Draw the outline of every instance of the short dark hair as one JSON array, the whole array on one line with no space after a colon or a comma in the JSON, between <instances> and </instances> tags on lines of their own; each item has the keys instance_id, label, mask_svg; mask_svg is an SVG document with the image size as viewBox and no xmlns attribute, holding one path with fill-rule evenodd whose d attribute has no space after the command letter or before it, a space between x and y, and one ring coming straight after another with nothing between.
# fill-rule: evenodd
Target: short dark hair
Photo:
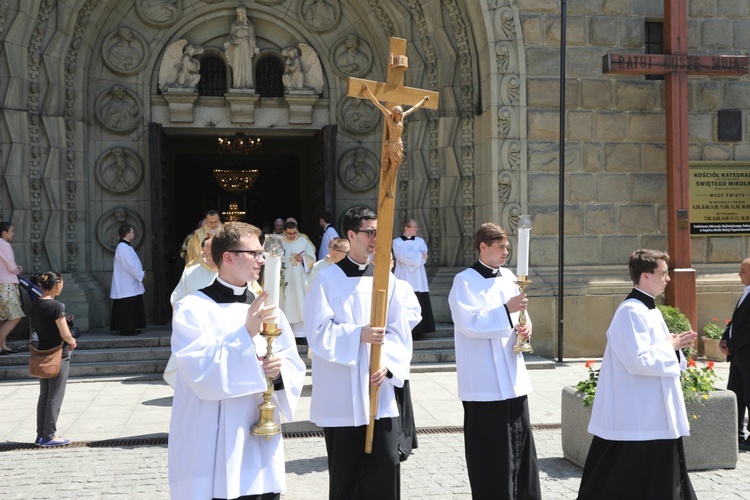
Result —
<instances>
[{"instance_id":1,"label":"short dark hair","mask_svg":"<svg viewBox=\"0 0 750 500\"><path fill-rule=\"evenodd\" d=\"M342 221L342 227L344 234L348 235L348 231L353 231L358 230L363 220L376 220L377 218L375 211L367 207L361 205L352 207L345 212Z\"/></svg>"},{"instance_id":2,"label":"short dark hair","mask_svg":"<svg viewBox=\"0 0 750 500\"><path fill-rule=\"evenodd\" d=\"M482 224L475 234L475 248L477 252L480 250L480 244L484 243L489 246L493 244L496 241L507 240L507 233L500 225L491 222L487 222Z\"/></svg>"},{"instance_id":3,"label":"short dark hair","mask_svg":"<svg viewBox=\"0 0 750 500\"><path fill-rule=\"evenodd\" d=\"M332 220L332 215L331 213L327 211L324 211L320 213L319 218L324 220L326 223L330 224Z\"/></svg>"},{"instance_id":4,"label":"short dark hair","mask_svg":"<svg viewBox=\"0 0 750 500\"><path fill-rule=\"evenodd\" d=\"M132 225L128 224L122 224L118 229L118 234L119 238L123 238L134 229Z\"/></svg>"},{"instance_id":5,"label":"short dark hair","mask_svg":"<svg viewBox=\"0 0 750 500\"><path fill-rule=\"evenodd\" d=\"M402 228L406 228L411 222L417 222L416 219L411 218L407 218L402 220Z\"/></svg>"},{"instance_id":6,"label":"short dark hair","mask_svg":"<svg viewBox=\"0 0 750 500\"><path fill-rule=\"evenodd\" d=\"M296 229L298 228L298 224L294 222L285 222L283 228L284 226L284 230L289 229Z\"/></svg>"},{"instance_id":7,"label":"short dark hair","mask_svg":"<svg viewBox=\"0 0 750 500\"><path fill-rule=\"evenodd\" d=\"M204 238L201 243L201 248L205 248L205 245L207 241L211 239L212 236L208 236Z\"/></svg>"},{"instance_id":8,"label":"short dark hair","mask_svg":"<svg viewBox=\"0 0 750 500\"><path fill-rule=\"evenodd\" d=\"M44 291L48 291L52 289L55 285L62 282L62 278L61 274L53 271L49 271L37 276L36 282Z\"/></svg>"},{"instance_id":9,"label":"short dark hair","mask_svg":"<svg viewBox=\"0 0 750 500\"><path fill-rule=\"evenodd\" d=\"M218 217L219 213L217 210L216 210L211 209L206 212L204 217L212 216L217 215Z\"/></svg>"},{"instance_id":10,"label":"short dark hair","mask_svg":"<svg viewBox=\"0 0 750 500\"><path fill-rule=\"evenodd\" d=\"M1 234L8 231L13 227L12 223L8 222L0 222L0 234Z\"/></svg>"},{"instance_id":11,"label":"short dark hair","mask_svg":"<svg viewBox=\"0 0 750 500\"><path fill-rule=\"evenodd\" d=\"M643 273L651 273L659 266L658 261L663 259L668 265L670 256L665 251L646 249L637 249L631 253L629 260L629 271L631 279L634 285L638 284Z\"/></svg>"},{"instance_id":12,"label":"short dark hair","mask_svg":"<svg viewBox=\"0 0 750 500\"><path fill-rule=\"evenodd\" d=\"M259 239L262 233L260 229L250 224L241 222L228 222L220 227L212 238L211 255L218 269L223 264L223 254L229 250L236 250L241 238L245 236L257 236Z\"/></svg>"}]
</instances>

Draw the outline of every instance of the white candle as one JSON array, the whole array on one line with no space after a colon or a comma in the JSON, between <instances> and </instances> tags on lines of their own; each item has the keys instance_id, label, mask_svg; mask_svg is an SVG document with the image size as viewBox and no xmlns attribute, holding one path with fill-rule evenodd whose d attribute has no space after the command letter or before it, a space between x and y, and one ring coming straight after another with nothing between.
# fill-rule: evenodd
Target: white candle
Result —
<instances>
[{"instance_id":1,"label":"white candle","mask_svg":"<svg viewBox=\"0 0 750 500\"><path fill-rule=\"evenodd\" d=\"M526 228L519 228L518 237L518 242L517 273L518 276L528 276L529 250L529 245L530 229Z\"/></svg>"},{"instance_id":2,"label":"white candle","mask_svg":"<svg viewBox=\"0 0 750 500\"><path fill-rule=\"evenodd\" d=\"M278 308L280 293L280 291L281 256L269 254L265 259L264 280L264 290L269 294L264 305L273 305L275 309L272 313L276 318L277 323L278 321Z\"/></svg>"}]
</instances>

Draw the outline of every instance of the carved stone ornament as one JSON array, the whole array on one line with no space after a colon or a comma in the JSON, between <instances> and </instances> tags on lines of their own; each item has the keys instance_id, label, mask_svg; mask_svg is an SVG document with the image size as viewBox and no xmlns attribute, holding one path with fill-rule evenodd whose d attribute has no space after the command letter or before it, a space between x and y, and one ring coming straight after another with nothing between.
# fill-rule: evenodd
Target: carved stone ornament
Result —
<instances>
[{"instance_id":1,"label":"carved stone ornament","mask_svg":"<svg viewBox=\"0 0 750 500\"><path fill-rule=\"evenodd\" d=\"M346 189L353 192L364 192L373 188L378 183L378 168L379 162L373 153L364 148L360 147L343 154L339 162L338 171L339 179Z\"/></svg>"},{"instance_id":2,"label":"carved stone ornament","mask_svg":"<svg viewBox=\"0 0 750 500\"><path fill-rule=\"evenodd\" d=\"M128 89L121 85L115 85L101 94L97 99L95 107L96 118L104 127L113 132L123 134L131 132L140 124L143 113L143 108L139 99Z\"/></svg>"},{"instance_id":3,"label":"carved stone ornament","mask_svg":"<svg viewBox=\"0 0 750 500\"><path fill-rule=\"evenodd\" d=\"M330 29L334 27L338 21L341 13L338 0L301 0L298 5L298 18L303 23L312 31L322 32Z\"/></svg>"},{"instance_id":4,"label":"carved stone ornament","mask_svg":"<svg viewBox=\"0 0 750 500\"><path fill-rule=\"evenodd\" d=\"M256 0L257 3L263 5L269 6L273 6L278 5L288 0ZM208 3L209 2L214 0L203 0L203 1ZM215 0L218 1L222 1L220 0Z\"/></svg>"},{"instance_id":5,"label":"carved stone ornament","mask_svg":"<svg viewBox=\"0 0 750 500\"><path fill-rule=\"evenodd\" d=\"M380 118L377 108L371 105L366 100L347 97L339 100L337 108L337 119L339 126L352 135L365 135L369 133L378 125Z\"/></svg>"},{"instance_id":6,"label":"carved stone ornament","mask_svg":"<svg viewBox=\"0 0 750 500\"><path fill-rule=\"evenodd\" d=\"M133 30L125 26L120 26L117 30L111 33L104 41L102 45L101 52L102 58L107 68L118 75L127 76L136 74L143 70L146 65L148 57L148 46L142 36Z\"/></svg>"},{"instance_id":7,"label":"carved stone ornament","mask_svg":"<svg viewBox=\"0 0 750 500\"><path fill-rule=\"evenodd\" d=\"M195 89L201 78L200 71L200 62L195 56L202 54L205 50L199 45L189 44L187 40L181 39L168 46L163 55L159 73L159 87L162 92L167 92L173 89Z\"/></svg>"},{"instance_id":8,"label":"carved stone ornament","mask_svg":"<svg viewBox=\"0 0 750 500\"><path fill-rule=\"evenodd\" d=\"M144 168L142 162L137 153L128 149L120 147L115 147L103 153L97 161L95 171L97 180L102 187L108 191L119 194L125 194L134 191L141 183L143 179Z\"/></svg>"},{"instance_id":9,"label":"carved stone ornament","mask_svg":"<svg viewBox=\"0 0 750 500\"><path fill-rule=\"evenodd\" d=\"M285 89L285 93L292 93L295 91L312 91L316 94L320 94L323 90L325 83L321 64L317 54L311 46L305 43L301 43L296 47L287 47L282 50L282 54L285 58L285 70L282 76L282 82Z\"/></svg>"},{"instance_id":10,"label":"carved stone ornament","mask_svg":"<svg viewBox=\"0 0 750 500\"><path fill-rule=\"evenodd\" d=\"M118 229L123 224L128 224L134 227L135 233L135 239L130 243L135 249L139 248L144 240L144 224L142 218L137 214L123 207L117 207L105 213L104 213L99 220L96 227L97 240L102 247L110 253L114 253L119 240Z\"/></svg>"},{"instance_id":11,"label":"carved stone ornament","mask_svg":"<svg viewBox=\"0 0 750 500\"><path fill-rule=\"evenodd\" d=\"M183 7L182 0L135 0L136 11L140 19L146 24L153 27L160 28L168 27L175 23L182 13Z\"/></svg>"},{"instance_id":12,"label":"carved stone ornament","mask_svg":"<svg viewBox=\"0 0 750 500\"><path fill-rule=\"evenodd\" d=\"M361 39L355 34L348 34L335 43L331 51L331 57L334 69L338 74L344 78L351 77L362 77L369 72L373 61L372 52L368 44Z\"/></svg>"},{"instance_id":13,"label":"carved stone ornament","mask_svg":"<svg viewBox=\"0 0 750 500\"><path fill-rule=\"evenodd\" d=\"M260 53L256 41L256 37L252 20L247 15L246 7L236 7L236 19L231 24L230 32L224 44L224 54L227 62L232 70L232 89L254 89L254 71L253 58Z\"/></svg>"}]
</instances>

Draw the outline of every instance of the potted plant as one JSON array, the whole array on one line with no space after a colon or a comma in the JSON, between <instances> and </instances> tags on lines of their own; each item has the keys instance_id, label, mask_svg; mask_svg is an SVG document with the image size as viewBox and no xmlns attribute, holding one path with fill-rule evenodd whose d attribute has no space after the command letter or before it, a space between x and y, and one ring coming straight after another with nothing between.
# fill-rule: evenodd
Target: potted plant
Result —
<instances>
[{"instance_id":1,"label":"potted plant","mask_svg":"<svg viewBox=\"0 0 750 500\"><path fill-rule=\"evenodd\" d=\"M707 359L715 361L726 361L726 355L722 353L719 344L723 334L725 327L721 327L718 323L718 318L714 317L711 322L704 326L702 330L703 338L704 352ZM725 322L728 323L729 319Z\"/></svg>"},{"instance_id":2,"label":"potted plant","mask_svg":"<svg viewBox=\"0 0 750 500\"><path fill-rule=\"evenodd\" d=\"M680 375L690 428L690 436L683 439L688 470L700 470L716 468L735 468L738 456L736 434L737 424L735 395L730 391L713 390L714 382L717 378L710 360L700 368L694 359L688 359L688 369ZM588 376L574 387L570 386L563 388L562 396L561 423L562 445L564 458L580 467L584 466L592 438L587 430L598 381L599 369L595 368L593 361L587 361Z\"/></svg>"}]
</instances>

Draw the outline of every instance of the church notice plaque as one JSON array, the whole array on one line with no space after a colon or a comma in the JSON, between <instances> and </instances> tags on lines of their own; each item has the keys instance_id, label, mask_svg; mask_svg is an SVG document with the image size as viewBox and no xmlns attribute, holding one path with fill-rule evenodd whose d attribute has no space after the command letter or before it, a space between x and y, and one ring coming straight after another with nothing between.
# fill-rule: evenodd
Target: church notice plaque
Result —
<instances>
[{"instance_id":1,"label":"church notice plaque","mask_svg":"<svg viewBox=\"0 0 750 500\"><path fill-rule=\"evenodd\" d=\"M690 229L692 235L719 236L738 236L750 234L750 162L733 161L721 162L698 161L690 163Z\"/></svg>"}]
</instances>

